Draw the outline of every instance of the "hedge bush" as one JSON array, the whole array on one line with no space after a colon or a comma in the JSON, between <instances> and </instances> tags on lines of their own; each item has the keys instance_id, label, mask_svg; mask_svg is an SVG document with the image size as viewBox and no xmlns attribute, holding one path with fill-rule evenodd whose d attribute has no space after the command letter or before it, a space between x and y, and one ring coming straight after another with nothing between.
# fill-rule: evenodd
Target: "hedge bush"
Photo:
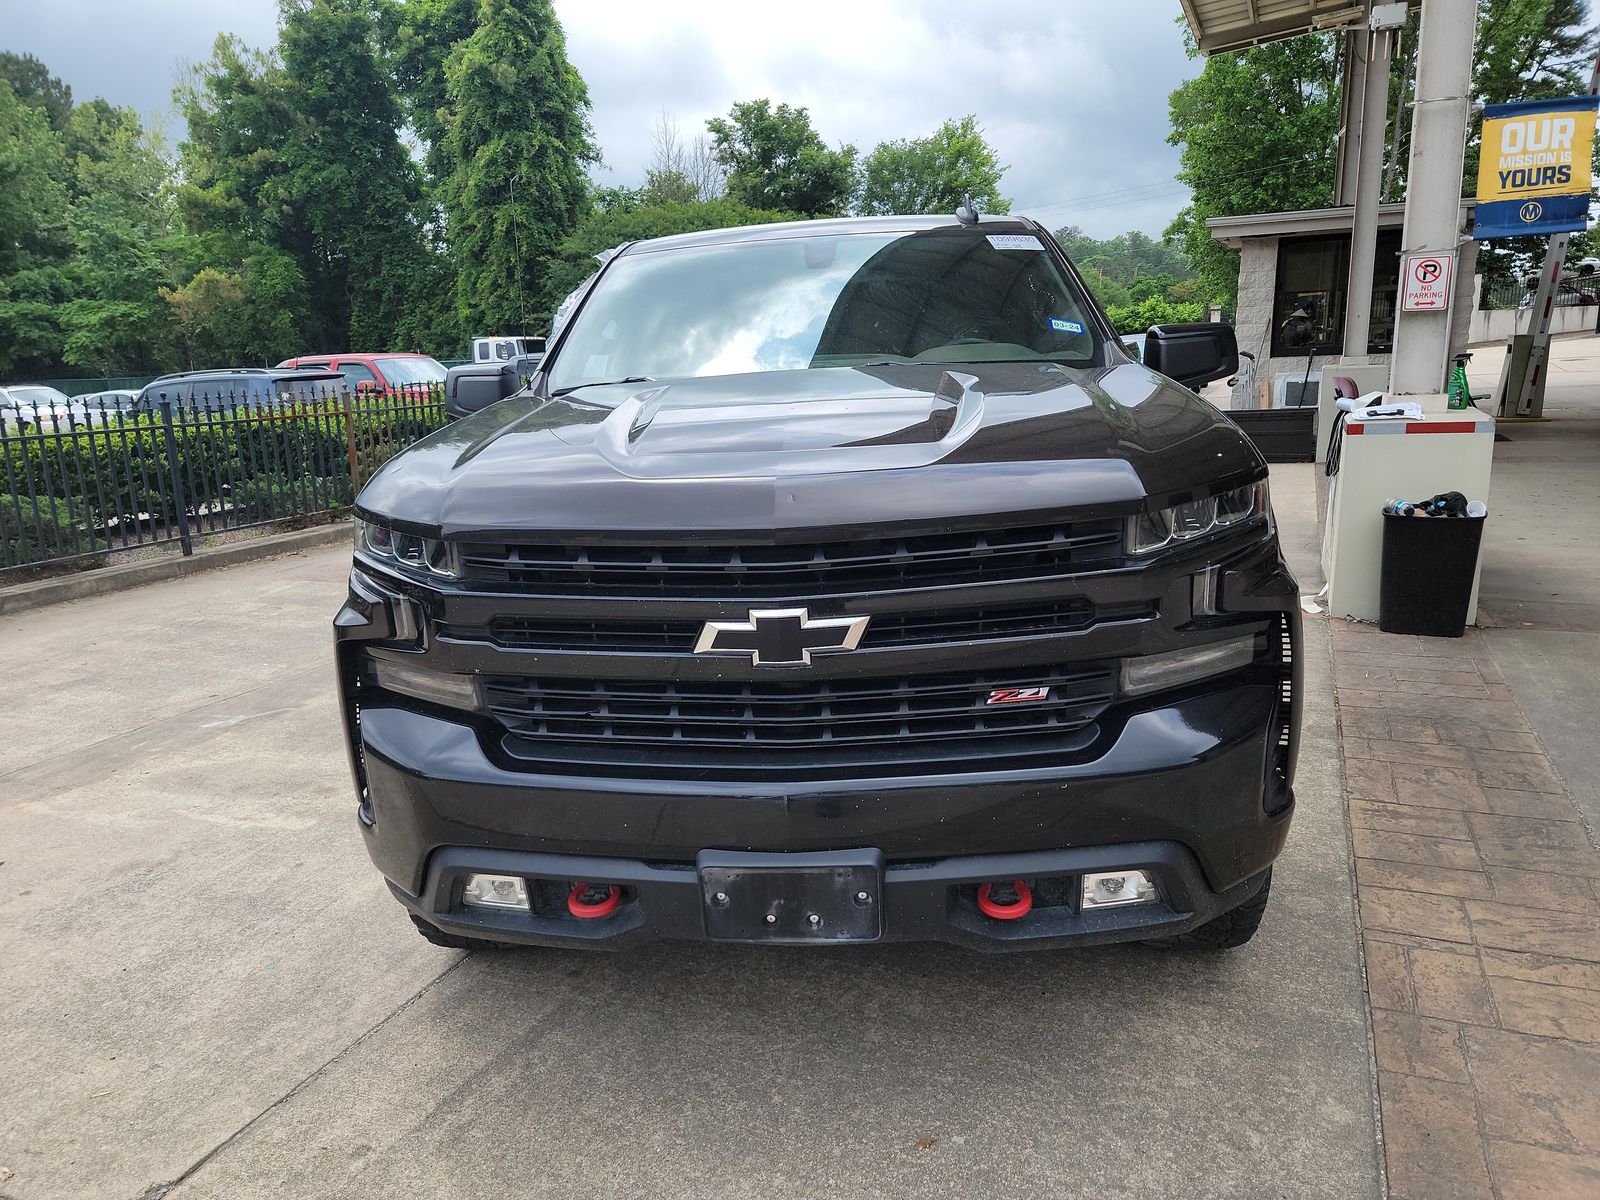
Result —
<instances>
[{"instance_id":1,"label":"hedge bush","mask_svg":"<svg viewBox=\"0 0 1600 1200\"><path fill-rule=\"evenodd\" d=\"M1118 334L1144 333L1151 325L1171 323L1197 322L1206 320L1206 306L1204 302L1173 302L1161 296L1152 296L1139 303L1123 306L1109 306L1104 311Z\"/></svg>"},{"instance_id":2,"label":"hedge bush","mask_svg":"<svg viewBox=\"0 0 1600 1200\"><path fill-rule=\"evenodd\" d=\"M13 566L44 562L91 552L96 549L96 542L59 505L53 510L49 500L37 500L30 497L0 497L0 566ZM83 568L97 566L103 560L99 556L79 562Z\"/></svg>"},{"instance_id":3,"label":"hedge bush","mask_svg":"<svg viewBox=\"0 0 1600 1200\"><path fill-rule=\"evenodd\" d=\"M74 431L0 432L0 509L4 519L0 566L50 559L94 548L90 530L123 530L144 521L169 526L177 521L180 495L184 513L204 526L234 526L323 511L349 504L355 496L349 469L351 440L362 480L395 453L444 424L441 391L410 396L366 398L353 405L354 437L347 439L343 409L336 399L249 410L184 410L174 419L173 442L180 488L174 496L166 435L160 415L125 415L108 425ZM130 534L130 541L151 541L152 536Z\"/></svg>"}]
</instances>

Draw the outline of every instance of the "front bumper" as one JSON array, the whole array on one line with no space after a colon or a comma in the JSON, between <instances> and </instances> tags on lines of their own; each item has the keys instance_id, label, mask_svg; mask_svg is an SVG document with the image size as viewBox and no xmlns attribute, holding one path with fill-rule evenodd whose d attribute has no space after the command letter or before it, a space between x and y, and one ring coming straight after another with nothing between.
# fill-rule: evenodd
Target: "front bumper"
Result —
<instances>
[{"instance_id":1,"label":"front bumper","mask_svg":"<svg viewBox=\"0 0 1600 1200\"><path fill-rule=\"evenodd\" d=\"M367 849L397 895L416 915L452 933L510 942L617 945L654 937L708 938L698 864L707 850L784 855L850 851L875 853L883 864L883 920L876 940L939 939L1000 948L1156 937L1195 927L1253 896L1285 841L1292 812L1294 693L1265 659L1242 671L1140 699L1123 699L1101 717L1096 743L1082 755L1023 767L967 762L960 771L925 767L897 776L738 779L666 772L650 777L548 772L508 758L492 727L470 714L354 685L367 645L423 645L445 670L542 672L694 677L738 671L728 663L622 654L504 652L472 659L429 632L443 623L437 596L412 588L405 603L380 588L370 597L359 572L337 621L346 726ZM1293 583L1271 538L1244 543L1216 571L1223 618L1190 614L1192 576L1205 557L1072 581L1099 600L1157 597L1160 621L1118 623L1048 639L870 651L818 662L817 677L1103 659L1181 648L1197 629L1284 630L1288 648L1299 641ZM1133 867L1148 868L1160 883L1161 903L1088 913L1038 910L1016 926L983 918L972 903L970 884L985 879L1056 877ZM602 922L567 921L557 907L552 918L464 909L458 883L468 871L621 885L630 902ZM471 603L513 606L520 600L477 598ZM653 620L660 605L629 600Z\"/></svg>"},{"instance_id":2,"label":"front bumper","mask_svg":"<svg viewBox=\"0 0 1600 1200\"><path fill-rule=\"evenodd\" d=\"M613 946L655 937L705 938L697 863L708 848L783 854L870 848L885 862L882 940L933 939L1001 949L1134 939L1181 933L1250 898L1286 840L1293 804L1266 812L1263 781L1276 694L1272 687L1246 683L1158 705L1130 717L1107 752L1093 761L1031 772L1013 771L929 779L818 782L779 790L754 785L532 776L496 765L470 726L400 707L362 709L359 734L367 797L360 822L370 853L399 899L418 916L450 932L508 942ZM1037 911L1015 925L986 919L973 907L970 884L985 880L1050 877L1135 867L1149 869L1160 884L1161 904L1090 913ZM631 901L611 917L594 922L465 909L460 902L460 879L473 871L549 880L620 884Z\"/></svg>"},{"instance_id":3,"label":"front bumper","mask_svg":"<svg viewBox=\"0 0 1600 1200\"><path fill-rule=\"evenodd\" d=\"M1219 893L1208 887L1193 856L1171 841L1141 843L1022 854L975 856L882 866L871 902L882 906L874 936L837 938L824 927L813 937L784 937L782 944L836 945L848 942L944 941L993 952L1169 937L1193 929L1256 896L1266 879L1263 871ZM394 896L414 914L449 933L505 943L611 949L659 938L742 941L763 940L738 937L718 938L705 919L713 894L703 870L716 856L706 855L695 865L448 847L432 855L422 894L414 896L390 882ZM559 893L574 879L620 886L623 901L614 912L600 919L579 919L552 904L536 912L468 908L460 902L464 880L471 871L521 876L534 885L546 881ZM1154 903L1083 911L1071 897L1082 873L1133 868L1146 869L1157 881L1161 899ZM1059 902L1035 905L1027 915L1015 920L995 920L980 911L973 896L977 883L1025 878L1042 894L1041 881L1060 881ZM782 867L789 858L815 863L826 855L758 855L750 860Z\"/></svg>"}]
</instances>

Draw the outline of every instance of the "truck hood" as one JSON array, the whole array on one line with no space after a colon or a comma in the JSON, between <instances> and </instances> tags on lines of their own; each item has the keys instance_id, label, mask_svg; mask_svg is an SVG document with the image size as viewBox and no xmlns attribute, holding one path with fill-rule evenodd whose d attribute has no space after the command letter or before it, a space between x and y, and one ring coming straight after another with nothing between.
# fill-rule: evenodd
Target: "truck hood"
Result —
<instances>
[{"instance_id":1,"label":"truck hood","mask_svg":"<svg viewBox=\"0 0 1600 1200\"><path fill-rule=\"evenodd\" d=\"M556 399L516 396L441 429L383 467L362 492L357 505L363 512L448 537L505 532L662 531L780 537L785 530L914 528L1052 515L1111 515L1175 503L1261 478L1263 461L1235 425L1191 392L1135 363L1073 371L1050 363L886 364L590 386Z\"/></svg>"}]
</instances>

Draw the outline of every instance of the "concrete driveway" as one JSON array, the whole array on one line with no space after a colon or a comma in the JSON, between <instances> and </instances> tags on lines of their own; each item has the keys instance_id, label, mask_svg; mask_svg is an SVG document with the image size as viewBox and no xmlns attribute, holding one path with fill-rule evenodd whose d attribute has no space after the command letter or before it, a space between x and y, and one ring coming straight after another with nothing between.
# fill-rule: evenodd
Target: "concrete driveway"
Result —
<instances>
[{"instance_id":1,"label":"concrete driveway","mask_svg":"<svg viewBox=\"0 0 1600 1200\"><path fill-rule=\"evenodd\" d=\"M368 864L357 830L335 715L327 624L341 597L347 552L332 548L20 614L0 625L9 735L0 754L0 1166L0 1195L11 1197L557 1196L1086 1195L1098 1198L1380 1196L1364 1006L1323 627L1309 627L1307 739L1298 788L1301 806L1262 934L1248 948L1216 957L1132 947L997 958L941 947L798 951L665 945L617 956L540 952L464 955L424 944ZM1311 541L1309 468L1289 468L1273 484L1290 543Z\"/></svg>"}]
</instances>

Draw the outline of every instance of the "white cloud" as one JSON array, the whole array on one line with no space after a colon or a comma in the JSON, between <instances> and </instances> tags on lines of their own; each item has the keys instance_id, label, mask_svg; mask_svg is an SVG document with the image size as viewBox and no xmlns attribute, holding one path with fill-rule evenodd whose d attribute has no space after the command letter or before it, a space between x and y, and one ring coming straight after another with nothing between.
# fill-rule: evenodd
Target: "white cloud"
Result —
<instances>
[{"instance_id":1,"label":"white cloud","mask_svg":"<svg viewBox=\"0 0 1600 1200\"><path fill-rule=\"evenodd\" d=\"M1199 68L1183 55L1177 0L1131 0L1100 5L1078 0L1016 0L1001 7L970 0L818 0L798 8L719 0L555 0L573 61L588 81L607 182L637 184L649 157L651 127L664 109L690 137L736 101L762 96L807 106L823 138L867 151L881 140L927 134L947 117L975 113L1008 169L1002 191L1053 227L1072 222L1102 237L1134 227L1157 234L1183 202L1183 189L1173 182L1178 152L1167 144L1167 93ZM178 64L205 59L218 32L229 31L260 47L273 41L277 5L266 0L55 0L49 5L17 5L4 24L3 48L36 53L84 99L96 95L152 114L167 110ZM183 131L169 119L173 141Z\"/></svg>"},{"instance_id":2,"label":"white cloud","mask_svg":"<svg viewBox=\"0 0 1600 1200\"><path fill-rule=\"evenodd\" d=\"M1120 6L1025 0L986 12L982 4L901 0L830 0L799 9L705 0L689 6L630 0L608 3L556 0L573 59L588 81L609 182L637 183L650 154L650 129L663 109L689 134L739 100L763 96L809 107L815 125L829 143L851 142L864 152L882 140L926 134L946 118L975 112L1008 169L1002 190L1026 211L1056 226L1074 222L1101 236L1136 227L1157 234L1185 199L1174 179L1178 152L1167 144L1167 93L1199 68L1184 56L1175 1L1133 0Z\"/></svg>"}]
</instances>

